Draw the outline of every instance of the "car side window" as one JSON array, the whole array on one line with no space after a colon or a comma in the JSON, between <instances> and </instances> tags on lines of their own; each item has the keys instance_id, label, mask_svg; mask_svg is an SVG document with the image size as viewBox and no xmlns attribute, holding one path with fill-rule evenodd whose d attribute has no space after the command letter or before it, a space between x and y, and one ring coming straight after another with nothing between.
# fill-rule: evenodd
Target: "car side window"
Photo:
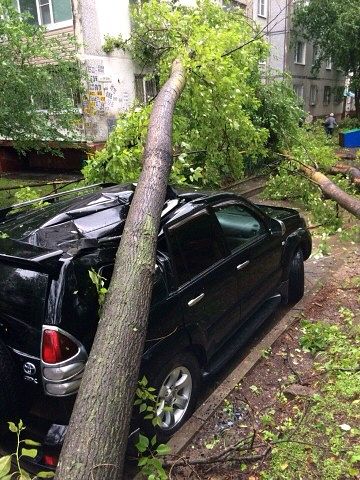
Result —
<instances>
[{"instance_id":1,"label":"car side window","mask_svg":"<svg viewBox=\"0 0 360 480\"><path fill-rule=\"evenodd\" d=\"M249 210L241 205L233 204L216 207L213 209L223 231L229 250L234 251L252 241L256 238L266 233L267 231L266 227L262 221L258 218Z\"/></svg>"},{"instance_id":2,"label":"car side window","mask_svg":"<svg viewBox=\"0 0 360 480\"><path fill-rule=\"evenodd\" d=\"M204 213L177 226L172 227L169 231L169 241L171 248L172 260L177 273L179 285L183 284L199 274L223 258L225 254L223 239L213 216L204 212Z\"/></svg>"}]
</instances>

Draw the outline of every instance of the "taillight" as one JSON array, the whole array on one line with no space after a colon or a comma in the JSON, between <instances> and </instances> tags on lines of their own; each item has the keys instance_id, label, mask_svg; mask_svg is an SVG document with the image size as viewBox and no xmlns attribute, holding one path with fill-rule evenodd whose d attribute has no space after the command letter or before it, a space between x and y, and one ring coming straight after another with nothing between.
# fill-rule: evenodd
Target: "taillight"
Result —
<instances>
[{"instance_id":1,"label":"taillight","mask_svg":"<svg viewBox=\"0 0 360 480\"><path fill-rule=\"evenodd\" d=\"M71 358L78 352L79 348L75 342L71 339L62 333L58 331L45 329L43 332L42 343L42 361L48 364L56 364L64 361Z\"/></svg>"},{"instance_id":2,"label":"taillight","mask_svg":"<svg viewBox=\"0 0 360 480\"><path fill-rule=\"evenodd\" d=\"M54 455L44 455L41 460L41 463L44 465L51 467L56 467L58 463L58 456Z\"/></svg>"}]
</instances>

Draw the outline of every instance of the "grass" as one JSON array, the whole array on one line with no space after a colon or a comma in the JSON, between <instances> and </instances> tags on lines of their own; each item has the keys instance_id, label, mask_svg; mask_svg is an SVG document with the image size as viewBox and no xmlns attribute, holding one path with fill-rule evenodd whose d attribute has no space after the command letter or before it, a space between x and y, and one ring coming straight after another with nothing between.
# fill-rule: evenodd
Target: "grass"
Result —
<instances>
[{"instance_id":1,"label":"grass","mask_svg":"<svg viewBox=\"0 0 360 480\"><path fill-rule=\"evenodd\" d=\"M348 309L343 309L339 312L343 322L333 325L323 322L303 322L300 344L304 350L310 352L314 357L315 374L319 379L316 386L318 393L311 399L304 400L294 408L291 416L275 429L264 431L275 442L282 441L272 448L271 457L267 469L261 473L261 480L287 480L317 478L332 480L359 478L360 470L360 431L359 427L360 411L360 328L354 321L355 315Z\"/></svg>"}]
</instances>

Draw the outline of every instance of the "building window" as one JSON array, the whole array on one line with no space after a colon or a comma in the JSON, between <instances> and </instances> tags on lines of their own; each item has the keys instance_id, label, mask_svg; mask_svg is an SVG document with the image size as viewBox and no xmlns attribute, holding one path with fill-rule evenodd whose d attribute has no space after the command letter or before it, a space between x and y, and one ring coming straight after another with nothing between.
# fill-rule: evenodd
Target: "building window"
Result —
<instances>
[{"instance_id":1,"label":"building window","mask_svg":"<svg viewBox=\"0 0 360 480\"><path fill-rule=\"evenodd\" d=\"M301 41L297 41L295 45L294 60L296 64L300 64L304 65L305 63L305 52L306 48L305 47L305 43Z\"/></svg>"},{"instance_id":2,"label":"building window","mask_svg":"<svg viewBox=\"0 0 360 480\"><path fill-rule=\"evenodd\" d=\"M267 17L266 10L267 4L266 6L267 0L258 0L258 16L266 18Z\"/></svg>"},{"instance_id":3,"label":"building window","mask_svg":"<svg viewBox=\"0 0 360 480\"><path fill-rule=\"evenodd\" d=\"M310 90L310 97L309 104L313 106L317 104L318 88L316 85L311 85Z\"/></svg>"},{"instance_id":4,"label":"building window","mask_svg":"<svg viewBox=\"0 0 360 480\"><path fill-rule=\"evenodd\" d=\"M149 78L144 75L135 75L135 94L136 98L140 103L145 104L152 100L156 95L158 91L156 78Z\"/></svg>"},{"instance_id":5,"label":"building window","mask_svg":"<svg viewBox=\"0 0 360 480\"><path fill-rule=\"evenodd\" d=\"M332 68L332 62L331 58L327 60L326 63L326 68L327 70L331 70Z\"/></svg>"},{"instance_id":6,"label":"building window","mask_svg":"<svg viewBox=\"0 0 360 480\"><path fill-rule=\"evenodd\" d=\"M27 12L33 17L33 23L46 26L50 29L59 28L72 25L72 13L71 0L14 0L17 8L19 12Z\"/></svg>"},{"instance_id":7,"label":"building window","mask_svg":"<svg viewBox=\"0 0 360 480\"><path fill-rule=\"evenodd\" d=\"M300 85L294 85L293 87L294 91L297 96L300 103L303 103L304 97L304 86L299 84Z\"/></svg>"},{"instance_id":8,"label":"building window","mask_svg":"<svg viewBox=\"0 0 360 480\"><path fill-rule=\"evenodd\" d=\"M319 60L320 54L319 47L315 46L313 46L313 51L312 66L316 65L317 61Z\"/></svg>"},{"instance_id":9,"label":"building window","mask_svg":"<svg viewBox=\"0 0 360 480\"><path fill-rule=\"evenodd\" d=\"M325 86L324 89L323 104L325 105L329 105L331 101L331 86Z\"/></svg>"},{"instance_id":10,"label":"building window","mask_svg":"<svg viewBox=\"0 0 360 480\"><path fill-rule=\"evenodd\" d=\"M341 103L346 95L343 86L338 86L333 89L334 93L334 103L339 104Z\"/></svg>"}]
</instances>

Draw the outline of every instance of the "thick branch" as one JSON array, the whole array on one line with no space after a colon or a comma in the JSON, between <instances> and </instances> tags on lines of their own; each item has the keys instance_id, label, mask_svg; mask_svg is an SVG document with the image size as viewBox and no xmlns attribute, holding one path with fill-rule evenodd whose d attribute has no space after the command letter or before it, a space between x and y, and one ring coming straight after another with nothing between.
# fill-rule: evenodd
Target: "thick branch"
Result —
<instances>
[{"instance_id":1,"label":"thick branch","mask_svg":"<svg viewBox=\"0 0 360 480\"><path fill-rule=\"evenodd\" d=\"M330 168L330 173L333 174L344 174L349 176L352 183L360 187L360 169L354 166L339 163Z\"/></svg>"},{"instance_id":2,"label":"thick branch","mask_svg":"<svg viewBox=\"0 0 360 480\"><path fill-rule=\"evenodd\" d=\"M317 184L321 189L324 194L329 198L335 201L342 207L356 217L360 219L360 200L348 194L341 189L332 182L323 174L312 167L300 164L299 169L309 178Z\"/></svg>"},{"instance_id":3,"label":"thick branch","mask_svg":"<svg viewBox=\"0 0 360 480\"><path fill-rule=\"evenodd\" d=\"M299 165L299 170L304 173L309 180L318 186L325 195L339 204L339 205L357 218L360 218L360 199L350 195L345 192L328 179L325 175L318 171L314 168L305 164L289 154L278 154L295 162Z\"/></svg>"}]
</instances>

